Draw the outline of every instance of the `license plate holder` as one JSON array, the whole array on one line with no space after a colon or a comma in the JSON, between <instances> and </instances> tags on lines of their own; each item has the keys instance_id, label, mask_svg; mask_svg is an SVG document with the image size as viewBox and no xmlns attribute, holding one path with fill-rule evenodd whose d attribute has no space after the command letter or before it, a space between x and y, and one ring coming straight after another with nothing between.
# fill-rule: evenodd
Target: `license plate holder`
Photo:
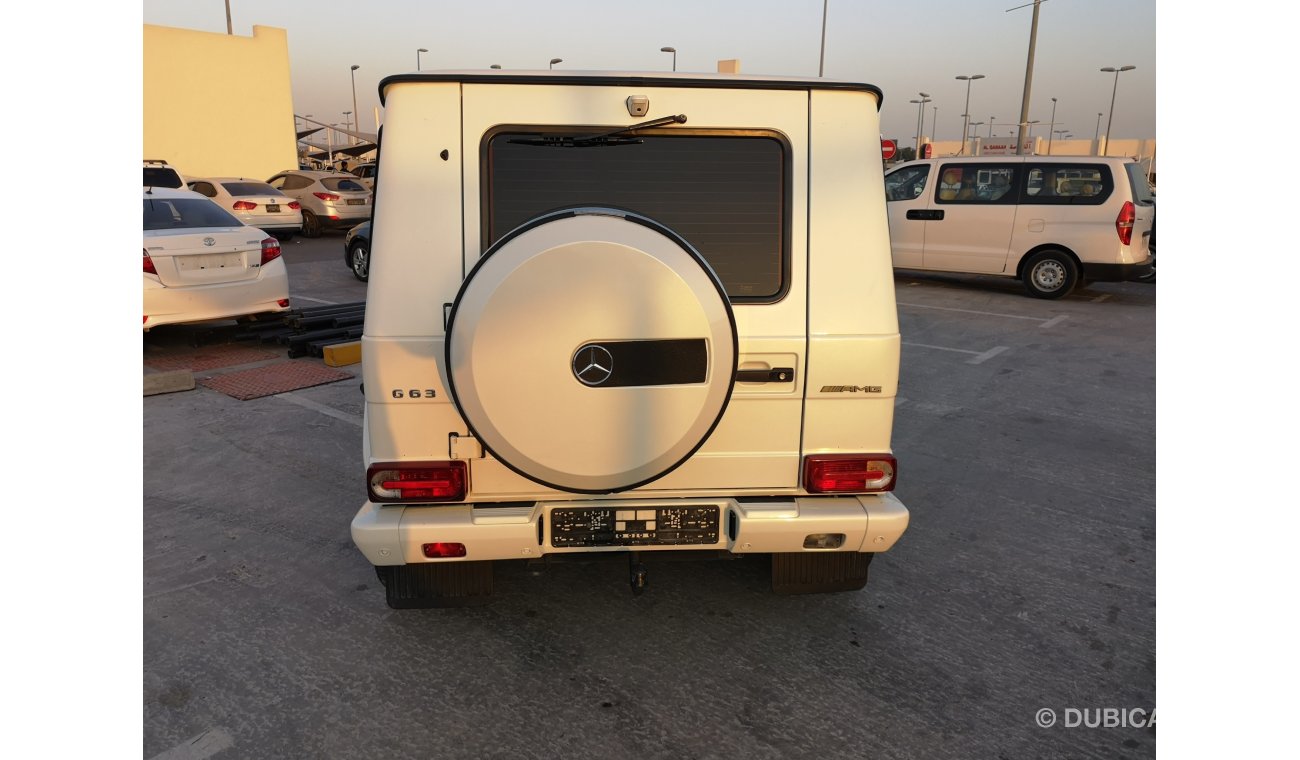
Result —
<instances>
[{"instance_id":1,"label":"license plate holder","mask_svg":"<svg viewBox=\"0 0 1300 760\"><path fill-rule=\"evenodd\" d=\"M703 545L713 545L718 542L721 508L716 505L691 505L693 506L561 507L553 508L550 513L551 546L556 548Z\"/></svg>"},{"instance_id":2,"label":"license plate holder","mask_svg":"<svg viewBox=\"0 0 1300 760\"><path fill-rule=\"evenodd\" d=\"M365 199L347 199L347 205L353 206L360 205L365 205Z\"/></svg>"},{"instance_id":3,"label":"license plate holder","mask_svg":"<svg viewBox=\"0 0 1300 760\"><path fill-rule=\"evenodd\" d=\"M280 206L275 204L269 204L265 206L267 213L280 213Z\"/></svg>"}]
</instances>

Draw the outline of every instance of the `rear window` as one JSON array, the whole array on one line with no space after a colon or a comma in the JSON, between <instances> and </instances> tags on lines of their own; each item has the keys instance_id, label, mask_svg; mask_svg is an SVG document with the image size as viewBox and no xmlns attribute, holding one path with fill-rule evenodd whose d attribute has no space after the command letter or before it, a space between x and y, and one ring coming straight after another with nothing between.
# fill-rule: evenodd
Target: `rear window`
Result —
<instances>
[{"instance_id":1,"label":"rear window","mask_svg":"<svg viewBox=\"0 0 1300 760\"><path fill-rule=\"evenodd\" d=\"M143 184L147 187L162 187L176 189L181 189L183 184L179 175L174 169L167 167L155 167L145 166L143 170Z\"/></svg>"},{"instance_id":2,"label":"rear window","mask_svg":"<svg viewBox=\"0 0 1300 760\"><path fill-rule=\"evenodd\" d=\"M154 230L186 228L214 228L243 226L239 220L212 202L201 198L146 198L143 202L143 230Z\"/></svg>"},{"instance_id":3,"label":"rear window","mask_svg":"<svg viewBox=\"0 0 1300 760\"><path fill-rule=\"evenodd\" d=\"M1125 164L1134 200L1139 203L1146 204L1154 203L1154 198L1145 172L1142 166L1137 163Z\"/></svg>"},{"instance_id":4,"label":"rear window","mask_svg":"<svg viewBox=\"0 0 1300 760\"><path fill-rule=\"evenodd\" d=\"M368 192L366 188L354 179L333 177L320 180L322 184L329 190L347 192L351 191L356 192Z\"/></svg>"},{"instance_id":5,"label":"rear window","mask_svg":"<svg viewBox=\"0 0 1300 760\"><path fill-rule=\"evenodd\" d=\"M280 191L263 182L226 182L221 184L231 196L270 195L276 196L283 195Z\"/></svg>"},{"instance_id":6,"label":"rear window","mask_svg":"<svg viewBox=\"0 0 1300 760\"><path fill-rule=\"evenodd\" d=\"M642 134L640 143L592 147L551 147L511 142L543 136L591 134L601 129L572 127L564 131L509 130L489 135L485 142L483 251L517 227L546 212L581 206L604 206L629 210L658 221L686 238L715 270L732 301L772 302L784 295L787 281L788 150L784 142L771 133L688 133Z\"/></svg>"}]
</instances>

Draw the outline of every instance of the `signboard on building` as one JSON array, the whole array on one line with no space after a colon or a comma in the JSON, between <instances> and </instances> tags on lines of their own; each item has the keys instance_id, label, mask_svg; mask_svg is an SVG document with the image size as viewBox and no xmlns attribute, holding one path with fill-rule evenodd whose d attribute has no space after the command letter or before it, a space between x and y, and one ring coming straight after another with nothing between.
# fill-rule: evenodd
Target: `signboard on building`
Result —
<instances>
[{"instance_id":1,"label":"signboard on building","mask_svg":"<svg viewBox=\"0 0 1300 760\"><path fill-rule=\"evenodd\" d=\"M1017 155L1016 142L1009 138L986 138L981 141L980 155ZM1034 140L1026 140L1023 145L1023 155L1033 155Z\"/></svg>"}]
</instances>

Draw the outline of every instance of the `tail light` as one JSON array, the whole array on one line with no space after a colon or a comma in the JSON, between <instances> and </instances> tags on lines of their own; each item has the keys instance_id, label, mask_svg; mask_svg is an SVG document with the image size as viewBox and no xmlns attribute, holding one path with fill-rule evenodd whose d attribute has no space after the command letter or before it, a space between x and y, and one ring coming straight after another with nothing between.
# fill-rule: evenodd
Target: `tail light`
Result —
<instances>
[{"instance_id":1,"label":"tail light","mask_svg":"<svg viewBox=\"0 0 1300 760\"><path fill-rule=\"evenodd\" d=\"M286 298L277 300L277 305L282 308L288 308L290 305L290 299Z\"/></svg>"},{"instance_id":2,"label":"tail light","mask_svg":"<svg viewBox=\"0 0 1300 760\"><path fill-rule=\"evenodd\" d=\"M281 256L281 247L278 239L271 237L263 240L261 244L262 251L261 260L261 266L265 265Z\"/></svg>"},{"instance_id":3,"label":"tail light","mask_svg":"<svg viewBox=\"0 0 1300 760\"><path fill-rule=\"evenodd\" d=\"M313 195L324 201L336 201L340 200L340 196L336 194L320 192L313 192Z\"/></svg>"},{"instance_id":4,"label":"tail light","mask_svg":"<svg viewBox=\"0 0 1300 760\"><path fill-rule=\"evenodd\" d=\"M810 493L856 493L892 491L895 485L897 465L895 457L889 454L830 454L806 456L804 460L804 488Z\"/></svg>"},{"instance_id":5,"label":"tail light","mask_svg":"<svg viewBox=\"0 0 1300 760\"><path fill-rule=\"evenodd\" d=\"M1130 201L1125 201L1117 218L1115 223L1118 236L1123 245L1130 245L1132 234L1135 218L1135 205Z\"/></svg>"},{"instance_id":6,"label":"tail light","mask_svg":"<svg viewBox=\"0 0 1300 760\"><path fill-rule=\"evenodd\" d=\"M157 273L155 265L148 253L147 249L143 249L143 272L150 274L157 275Z\"/></svg>"},{"instance_id":7,"label":"tail light","mask_svg":"<svg viewBox=\"0 0 1300 760\"><path fill-rule=\"evenodd\" d=\"M248 211L253 210L257 207L255 203L247 201L236 201L233 206L234 210L241 211Z\"/></svg>"},{"instance_id":8,"label":"tail light","mask_svg":"<svg viewBox=\"0 0 1300 760\"><path fill-rule=\"evenodd\" d=\"M379 503L431 502L456 502L463 499L467 491L467 469L464 461L427 461L423 462L383 463L371 465L367 471L367 487L371 501Z\"/></svg>"},{"instance_id":9,"label":"tail light","mask_svg":"<svg viewBox=\"0 0 1300 760\"><path fill-rule=\"evenodd\" d=\"M300 210L301 206L297 201L292 201L286 205L290 210Z\"/></svg>"}]
</instances>

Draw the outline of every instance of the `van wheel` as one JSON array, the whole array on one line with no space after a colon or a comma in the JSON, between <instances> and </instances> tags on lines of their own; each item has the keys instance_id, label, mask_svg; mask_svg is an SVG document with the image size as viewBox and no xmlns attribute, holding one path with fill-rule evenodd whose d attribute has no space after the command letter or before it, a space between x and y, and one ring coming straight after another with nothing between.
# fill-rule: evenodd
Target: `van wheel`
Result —
<instances>
[{"instance_id":1,"label":"van wheel","mask_svg":"<svg viewBox=\"0 0 1300 760\"><path fill-rule=\"evenodd\" d=\"M1032 257L1026 265L1023 274L1023 283L1030 296L1047 299L1058 299L1070 293L1079 281L1078 268L1071 257L1060 251L1049 250L1041 252Z\"/></svg>"},{"instance_id":2,"label":"van wheel","mask_svg":"<svg viewBox=\"0 0 1300 760\"><path fill-rule=\"evenodd\" d=\"M376 566L376 573L385 587L388 606L395 609L410 609L476 606L489 604L493 590L492 561L470 561L466 562L449 562L395 566Z\"/></svg>"},{"instance_id":3,"label":"van wheel","mask_svg":"<svg viewBox=\"0 0 1300 760\"><path fill-rule=\"evenodd\" d=\"M305 238L318 238L321 234L321 226L318 217L311 211L303 209L303 221L301 233Z\"/></svg>"}]
</instances>

